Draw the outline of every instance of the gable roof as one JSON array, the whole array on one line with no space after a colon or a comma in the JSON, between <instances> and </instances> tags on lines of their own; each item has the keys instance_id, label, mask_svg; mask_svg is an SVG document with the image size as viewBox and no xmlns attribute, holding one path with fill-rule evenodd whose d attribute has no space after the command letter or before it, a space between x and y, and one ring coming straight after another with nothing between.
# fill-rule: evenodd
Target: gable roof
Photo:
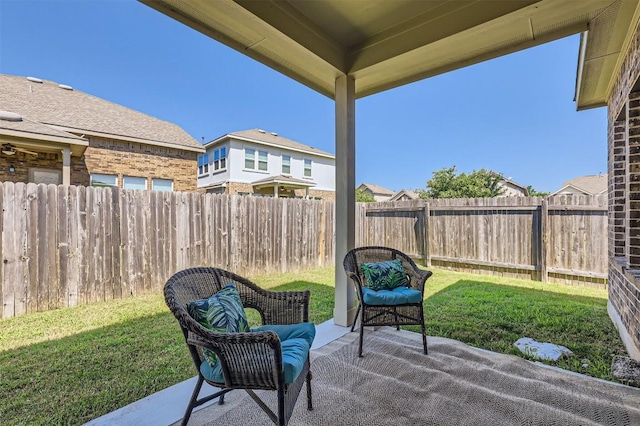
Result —
<instances>
[{"instance_id":1,"label":"gable roof","mask_svg":"<svg viewBox=\"0 0 640 426\"><path fill-rule=\"evenodd\" d=\"M411 190L406 189L402 189L396 193L391 197L389 201L395 201L399 199L404 195L405 195L410 199L418 199L420 198L418 194Z\"/></svg>"},{"instance_id":2,"label":"gable roof","mask_svg":"<svg viewBox=\"0 0 640 426\"><path fill-rule=\"evenodd\" d=\"M510 186L520 190L526 195L528 195L528 188L511 180L507 178L502 177L499 183L501 183L506 186Z\"/></svg>"},{"instance_id":3,"label":"gable roof","mask_svg":"<svg viewBox=\"0 0 640 426\"><path fill-rule=\"evenodd\" d=\"M358 187L363 189L367 189L374 194L379 195L386 195L391 196L395 193L394 191L375 184L365 183L363 183Z\"/></svg>"},{"instance_id":4,"label":"gable roof","mask_svg":"<svg viewBox=\"0 0 640 426\"><path fill-rule=\"evenodd\" d=\"M68 86L45 80L0 74L0 110L13 112L32 122L54 127L54 129L78 134L93 135L193 151L203 152L202 146L192 137L177 125L142 113L74 89Z\"/></svg>"},{"instance_id":5,"label":"gable roof","mask_svg":"<svg viewBox=\"0 0 640 426\"><path fill-rule=\"evenodd\" d=\"M231 138L243 140L264 145L286 148L290 150L295 151L312 154L333 159L336 157L334 155L307 145L285 138L274 132L270 132L258 128L248 130L229 133L224 135L209 142L204 145L205 148L215 145L226 139Z\"/></svg>"},{"instance_id":6,"label":"gable roof","mask_svg":"<svg viewBox=\"0 0 640 426\"><path fill-rule=\"evenodd\" d=\"M573 188L585 193L587 195L598 195L606 192L608 188L608 175L604 172L603 174L582 176L566 181L559 190L550 195L557 195L569 188Z\"/></svg>"}]
</instances>

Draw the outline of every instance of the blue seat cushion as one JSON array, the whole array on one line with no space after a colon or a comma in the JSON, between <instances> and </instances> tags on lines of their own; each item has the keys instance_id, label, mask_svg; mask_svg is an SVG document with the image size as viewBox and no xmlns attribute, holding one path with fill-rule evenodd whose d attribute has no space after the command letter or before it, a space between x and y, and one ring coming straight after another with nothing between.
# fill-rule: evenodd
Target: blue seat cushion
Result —
<instances>
[{"instance_id":1,"label":"blue seat cushion","mask_svg":"<svg viewBox=\"0 0 640 426\"><path fill-rule=\"evenodd\" d=\"M397 287L390 290L380 290L376 291L366 287L362 287L363 295L363 300L365 304L372 305L398 305L412 303L420 303L422 300L422 293L417 290L404 287Z\"/></svg>"},{"instance_id":2,"label":"blue seat cushion","mask_svg":"<svg viewBox=\"0 0 640 426\"><path fill-rule=\"evenodd\" d=\"M290 384L296 380L303 368L308 356L313 341L315 336L315 327L313 323L301 323L289 325L267 325L250 329L253 331L272 331L277 334L281 341L285 383ZM219 360L212 366L205 359L200 366L200 371L205 378L216 383L224 383L224 380Z\"/></svg>"}]
</instances>

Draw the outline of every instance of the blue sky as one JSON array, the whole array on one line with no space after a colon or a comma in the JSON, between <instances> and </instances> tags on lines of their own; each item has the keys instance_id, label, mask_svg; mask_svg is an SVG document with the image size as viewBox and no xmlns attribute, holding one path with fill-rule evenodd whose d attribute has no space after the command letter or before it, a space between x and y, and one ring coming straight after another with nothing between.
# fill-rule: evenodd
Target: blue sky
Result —
<instances>
[{"instance_id":1,"label":"blue sky","mask_svg":"<svg viewBox=\"0 0 640 426\"><path fill-rule=\"evenodd\" d=\"M334 154L334 103L330 99L133 0L48 0L0 0L0 73L49 79L179 125L196 139L208 141L229 132L261 128ZM573 100L579 39L578 35L358 100L356 104L357 183L375 183L394 190L423 188L434 171L455 165L462 173L483 168L498 171L516 182L543 191L555 191L568 179L583 175L607 172L606 108L577 112Z\"/></svg>"}]
</instances>

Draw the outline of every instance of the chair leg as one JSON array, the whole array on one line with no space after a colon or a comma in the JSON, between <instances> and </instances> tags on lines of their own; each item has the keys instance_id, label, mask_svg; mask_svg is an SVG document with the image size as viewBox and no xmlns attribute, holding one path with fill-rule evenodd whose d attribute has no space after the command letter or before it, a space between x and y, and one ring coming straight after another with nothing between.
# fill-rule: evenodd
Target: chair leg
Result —
<instances>
[{"instance_id":1,"label":"chair leg","mask_svg":"<svg viewBox=\"0 0 640 426\"><path fill-rule=\"evenodd\" d=\"M285 411L285 393L283 389L279 389L277 390L278 396L278 426L286 426Z\"/></svg>"},{"instance_id":2,"label":"chair leg","mask_svg":"<svg viewBox=\"0 0 640 426\"><path fill-rule=\"evenodd\" d=\"M359 340L359 357L362 357L363 335L363 328L364 330L363 322L364 312L362 312L362 317L360 321Z\"/></svg>"},{"instance_id":3,"label":"chair leg","mask_svg":"<svg viewBox=\"0 0 640 426\"><path fill-rule=\"evenodd\" d=\"M313 410L312 395L311 386L312 374L310 370L307 374L306 383L307 390L307 394L308 410L311 411Z\"/></svg>"},{"instance_id":4,"label":"chair leg","mask_svg":"<svg viewBox=\"0 0 640 426\"><path fill-rule=\"evenodd\" d=\"M358 305L354 321L351 328L351 332L353 332L356 324L357 323L358 315L360 311L361 307L360 303L358 303Z\"/></svg>"},{"instance_id":5,"label":"chair leg","mask_svg":"<svg viewBox=\"0 0 640 426\"><path fill-rule=\"evenodd\" d=\"M197 383L192 393L189 403L182 420L181 426L186 426L191 415L193 409L196 405L198 396L202 386L204 380L203 376L199 374Z\"/></svg>"},{"instance_id":6,"label":"chair leg","mask_svg":"<svg viewBox=\"0 0 640 426\"><path fill-rule=\"evenodd\" d=\"M420 314L421 320L421 327L423 343L423 350L425 355L428 354L427 343L426 328L424 320L424 312L422 307L421 309L421 316Z\"/></svg>"}]
</instances>

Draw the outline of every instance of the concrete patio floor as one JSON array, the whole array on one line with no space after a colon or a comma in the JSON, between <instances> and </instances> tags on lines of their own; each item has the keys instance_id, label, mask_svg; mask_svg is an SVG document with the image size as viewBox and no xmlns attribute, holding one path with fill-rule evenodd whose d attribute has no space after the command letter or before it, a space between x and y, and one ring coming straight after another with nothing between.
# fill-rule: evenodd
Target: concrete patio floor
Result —
<instances>
[{"instance_id":1,"label":"concrete patio floor","mask_svg":"<svg viewBox=\"0 0 640 426\"><path fill-rule=\"evenodd\" d=\"M140 400L86 423L89 426L107 425L132 426L155 426L170 425L182 419L190 397L198 377L194 376L190 379L153 394ZM316 326L316 335L311 349L315 350L337 339L350 332L350 328L335 325L333 319ZM219 389L210 386L205 383L200 393L201 397L213 393ZM218 401L215 400L194 409L194 413Z\"/></svg>"}]
</instances>

